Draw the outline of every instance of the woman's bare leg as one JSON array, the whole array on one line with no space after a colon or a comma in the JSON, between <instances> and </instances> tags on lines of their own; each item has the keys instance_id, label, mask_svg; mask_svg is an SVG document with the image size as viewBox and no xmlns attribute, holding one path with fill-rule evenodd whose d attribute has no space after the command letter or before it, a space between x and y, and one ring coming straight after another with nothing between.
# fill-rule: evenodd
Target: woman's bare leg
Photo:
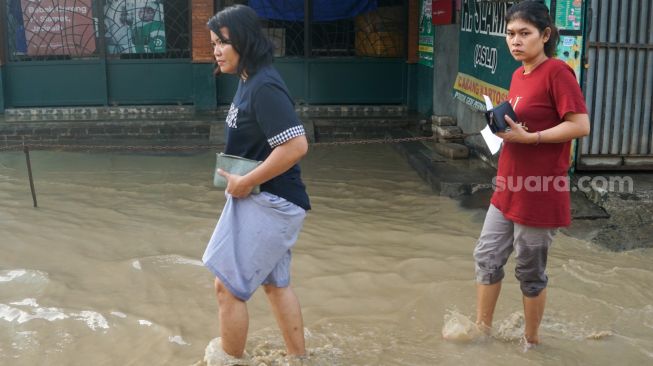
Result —
<instances>
[{"instance_id":1,"label":"woman's bare leg","mask_svg":"<svg viewBox=\"0 0 653 366\"><path fill-rule=\"evenodd\" d=\"M215 285L219 308L220 335L224 352L234 357L239 358L243 356L246 344L249 320L246 302L234 296L224 285L218 278L215 278Z\"/></svg>"},{"instance_id":2,"label":"woman's bare leg","mask_svg":"<svg viewBox=\"0 0 653 366\"><path fill-rule=\"evenodd\" d=\"M295 355L300 356L305 354L305 345L303 321L300 305L298 299L293 290L289 287L280 288L269 285L263 285L273 312L283 336L287 349L288 355Z\"/></svg>"},{"instance_id":3,"label":"woman's bare leg","mask_svg":"<svg viewBox=\"0 0 653 366\"><path fill-rule=\"evenodd\" d=\"M493 316L501 289L501 282L490 285L477 284L477 316L476 323L485 333L489 333L492 326Z\"/></svg>"},{"instance_id":4,"label":"woman's bare leg","mask_svg":"<svg viewBox=\"0 0 653 366\"><path fill-rule=\"evenodd\" d=\"M525 337L528 343L533 344L539 344L539 333L538 333L540 324L543 317L546 299L546 289L543 289L538 296L532 297L523 296L525 323Z\"/></svg>"}]
</instances>

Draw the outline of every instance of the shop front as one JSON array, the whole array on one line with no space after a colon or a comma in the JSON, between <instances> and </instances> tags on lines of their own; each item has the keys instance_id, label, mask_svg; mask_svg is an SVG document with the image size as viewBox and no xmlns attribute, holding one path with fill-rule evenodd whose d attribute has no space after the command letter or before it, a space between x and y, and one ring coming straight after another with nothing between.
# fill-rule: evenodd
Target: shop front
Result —
<instances>
[{"instance_id":1,"label":"shop front","mask_svg":"<svg viewBox=\"0 0 653 366\"><path fill-rule=\"evenodd\" d=\"M235 89L236 79L228 76L212 77L213 63L206 22L215 11L236 2L212 0L0 0L0 105L0 109L79 106L187 105L200 109L211 109L220 104L228 104ZM275 63L285 79L296 101L301 104L406 104L408 87L406 57L408 0L344 0L334 7L333 2L320 0L299 0L277 1L253 0L237 2L251 5L262 19L265 30L276 45Z\"/></svg>"},{"instance_id":2,"label":"shop front","mask_svg":"<svg viewBox=\"0 0 653 366\"><path fill-rule=\"evenodd\" d=\"M237 3L246 4L253 8L263 20L263 27L276 46L275 63L297 102L305 104L405 104L407 92L407 17L409 2L404 0L344 0L336 2L323 0L255 0L243 1L219 0L218 9ZM235 89L236 78L220 77L218 81L218 100L220 104L229 103Z\"/></svg>"},{"instance_id":3,"label":"shop front","mask_svg":"<svg viewBox=\"0 0 653 366\"><path fill-rule=\"evenodd\" d=\"M193 65L191 61L189 3L185 0L77 0L73 1L55 0L3 0L2 12L4 40L3 44L5 64L3 70L5 108L69 106L159 104L193 104Z\"/></svg>"}]
</instances>

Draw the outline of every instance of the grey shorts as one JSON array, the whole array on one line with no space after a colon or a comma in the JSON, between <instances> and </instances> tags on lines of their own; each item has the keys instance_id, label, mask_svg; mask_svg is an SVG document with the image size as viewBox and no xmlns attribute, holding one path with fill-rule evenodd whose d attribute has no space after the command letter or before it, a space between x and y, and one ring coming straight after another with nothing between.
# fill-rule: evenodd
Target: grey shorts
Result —
<instances>
[{"instance_id":1,"label":"grey shorts","mask_svg":"<svg viewBox=\"0 0 653 366\"><path fill-rule=\"evenodd\" d=\"M268 284L277 287L288 287L290 278L291 247L295 244L306 214L305 210L291 202L267 192L263 192L238 199L228 196L220 218L203 256L203 263L229 290L233 295L246 302L261 284Z\"/></svg>"},{"instance_id":2,"label":"grey shorts","mask_svg":"<svg viewBox=\"0 0 653 366\"><path fill-rule=\"evenodd\" d=\"M515 223L505 218L503 214L494 205L490 205L484 223L482 231L474 251L476 279L477 283L487 285L500 282L504 277L504 272L503 268L514 249L516 258L515 275L519 281L522 293L526 296L531 297L537 296L547 286L548 278L545 272L546 268L548 251L557 229L553 228L542 228L526 226Z\"/></svg>"}]
</instances>

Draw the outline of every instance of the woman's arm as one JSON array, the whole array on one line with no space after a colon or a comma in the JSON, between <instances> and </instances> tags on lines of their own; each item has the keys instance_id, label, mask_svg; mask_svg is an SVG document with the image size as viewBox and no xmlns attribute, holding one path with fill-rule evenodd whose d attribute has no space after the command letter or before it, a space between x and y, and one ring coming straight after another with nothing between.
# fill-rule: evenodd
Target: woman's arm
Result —
<instances>
[{"instance_id":1,"label":"woman's arm","mask_svg":"<svg viewBox=\"0 0 653 366\"><path fill-rule=\"evenodd\" d=\"M218 173L226 178L228 182L226 192L237 198L242 198L248 196L255 185L259 185L285 172L298 162L308 152L308 143L304 134L293 138L274 148L266 160L254 170L244 176L229 173L219 170Z\"/></svg>"},{"instance_id":2,"label":"woman's arm","mask_svg":"<svg viewBox=\"0 0 653 366\"><path fill-rule=\"evenodd\" d=\"M565 114L563 122L551 128L537 132L528 132L521 126L507 116L505 118L510 127L510 131L496 134L507 142L531 144L548 143L561 143L589 135L590 129L590 123L588 114L584 113L570 113Z\"/></svg>"}]
</instances>

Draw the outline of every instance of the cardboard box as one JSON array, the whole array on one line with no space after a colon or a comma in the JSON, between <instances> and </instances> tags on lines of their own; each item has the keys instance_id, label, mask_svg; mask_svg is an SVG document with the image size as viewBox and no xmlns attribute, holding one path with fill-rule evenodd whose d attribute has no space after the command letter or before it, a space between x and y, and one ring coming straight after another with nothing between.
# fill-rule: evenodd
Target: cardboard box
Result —
<instances>
[{"instance_id":1,"label":"cardboard box","mask_svg":"<svg viewBox=\"0 0 653 366\"><path fill-rule=\"evenodd\" d=\"M404 42L406 30L404 24L404 9L401 5L391 7L379 7L377 10L360 15L355 18L355 27L356 31L355 40L355 48L357 56L385 57L404 57Z\"/></svg>"},{"instance_id":2,"label":"cardboard box","mask_svg":"<svg viewBox=\"0 0 653 366\"><path fill-rule=\"evenodd\" d=\"M380 7L373 11L356 16L355 21L356 31L372 32L398 32L403 34L405 31L404 27L405 21L404 9L403 6L392 6L390 7Z\"/></svg>"},{"instance_id":3,"label":"cardboard box","mask_svg":"<svg viewBox=\"0 0 653 366\"><path fill-rule=\"evenodd\" d=\"M360 31L356 33L355 42L356 55L359 56L386 57L403 57L403 34L398 34L395 32L372 32L368 33Z\"/></svg>"}]
</instances>

